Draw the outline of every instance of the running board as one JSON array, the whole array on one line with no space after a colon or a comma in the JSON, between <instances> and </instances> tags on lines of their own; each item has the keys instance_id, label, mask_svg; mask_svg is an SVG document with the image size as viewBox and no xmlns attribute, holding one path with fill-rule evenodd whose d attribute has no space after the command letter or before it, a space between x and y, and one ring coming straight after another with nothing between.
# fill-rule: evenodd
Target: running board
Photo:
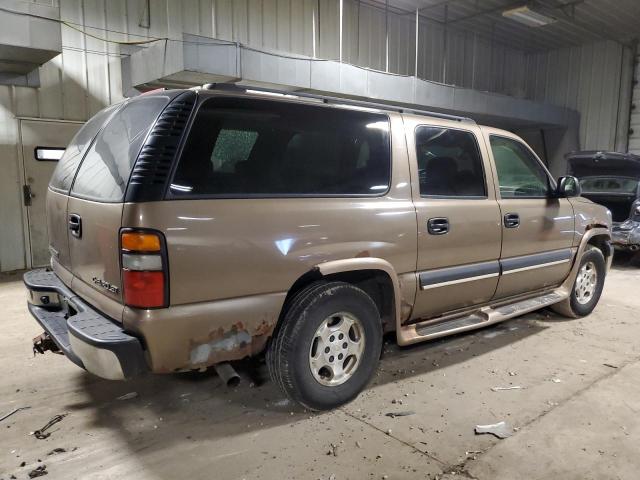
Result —
<instances>
[{"instance_id":1,"label":"running board","mask_svg":"<svg viewBox=\"0 0 640 480\"><path fill-rule=\"evenodd\" d=\"M542 308L562 301L568 298L568 294L562 290L557 290L552 292L512 303L493 307L484 307L470 314L437 323L431 321L403 326L398 334L398 340L401 345L406 345L432 339L476 329L504 321Z\"/></svg>"}]
</instances>

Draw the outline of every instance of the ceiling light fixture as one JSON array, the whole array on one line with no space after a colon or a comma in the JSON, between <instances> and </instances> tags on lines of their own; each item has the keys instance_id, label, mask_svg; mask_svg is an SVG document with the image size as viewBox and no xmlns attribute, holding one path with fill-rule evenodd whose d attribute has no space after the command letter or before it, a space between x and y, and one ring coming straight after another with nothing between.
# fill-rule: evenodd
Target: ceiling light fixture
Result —
<instances>
[{"instance_id":1,"label":"ceiling light fixture","mask_svg":"<svg viewBox=\"0 0 640 480\"><path fill-rule=\"evenodd\" d=\"M548 16L532 10L527 6L523 6L516 8L510 9L502 12L502 16L531 27L541 27L556 22L555 18Z\"/></svg>"}]
</instances>

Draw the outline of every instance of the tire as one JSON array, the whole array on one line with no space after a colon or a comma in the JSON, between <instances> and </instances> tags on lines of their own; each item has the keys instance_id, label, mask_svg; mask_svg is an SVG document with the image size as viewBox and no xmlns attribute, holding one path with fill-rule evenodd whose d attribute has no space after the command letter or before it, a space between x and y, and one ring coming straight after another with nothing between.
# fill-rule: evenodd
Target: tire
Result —
<instances>
[{"instance_id":1,"label":"tire","mask_svg":"<svg viewBox=\"0 0 640 480\"><path fill-rule=\"evenodd\" d=\"M606 263L603 253L597 247L588 247L581 259L577 276L572 289L569 305L572 313L576 317L582 317L590 314L596 306L600 298L603 289L606 273ZM583 280L581 283L581 274L590 275L589 271L595 272L595 280L588 281L589 284L586 288ZM586 291L591 293L585 296Z\"/></svg>"},{"instance_id":2,"label":"tire","mask_svg":"<svg viewBox=\"0 0 640 480\"><path fill-rule=\"evenodd\" d=\"M313 284L299 292L290 303L266 353L266 360L270 375L289 398L311 410L326 410L334 408L352 400L363 390L377 368L382 346L382 328L379 312L373 300L362 290L354 285L342 282L322 282Z\"/></svg>"}]
</instances>

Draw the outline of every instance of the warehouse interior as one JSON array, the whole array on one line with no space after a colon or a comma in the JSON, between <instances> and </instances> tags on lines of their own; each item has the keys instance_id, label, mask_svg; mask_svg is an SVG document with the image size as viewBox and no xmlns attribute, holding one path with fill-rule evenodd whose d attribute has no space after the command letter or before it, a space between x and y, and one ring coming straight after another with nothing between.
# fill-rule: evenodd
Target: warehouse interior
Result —
<instances>
[{"instance_id":1,"label":"warehouse interior","mask_svg":"<svg viewBox=\"0 0 640 480\"><path fill-rule=\"evenodd\" d=\"M80 125L105 106L146 90L161 87L188 87L221 81L361 98L470 116L480 122L509 129L522 135L557 176L565 172L563 154L575 150L640 151L638 113L631 107L637 100L637 25L640 6L634 1L544 1L539 7L558 20L539 30L501 16L510 3L503 1L404 2L315 0L301 1L95 1L5 1L1 16L3 51L0 93L2 97L2 151L5 173L2 179L0 270L9 271L33 266L33 243L39 242L35 224L42 221L42 204L47 181L30 170L31 156L24 153L29 141L44 144L63 127L66 135L51 147L63 147ZM24 206L24 188L31 178L34 205ZM34 249L47 249L45 240Z\"/></svg>"},{"instance_id":2,"label":"warehouse interior","mask_svg":"<svg viewBox=\"0 0 640 480\"><path fill-rule=\"evenodd\" d=\"M640 438L640 423L635 419L639 363L636 321L640 288L637 262L626 253L613 259L613 274L594 315L563 323L544 310L485 330L403 349L385 339L382 367L371 388L350 405L325 415L296 410L268 381L246 381L238 389L226 389L210 371L189 379L175 375L122 384L94 379L55 356L48 373L31 354L30 341L38 329L27 313L20 276L26 270L50 264L45 198L56 161L79 129L104 107L159 89L187 89L209 84L233 84L294 94L322 95L471 118L479 124L508 130L526 141L556 179L567 172L566 154L579 150L640 154L640 1L631 0L0 0L0 301L5 302L7 369L0 384L0 414L26 407L8 419L0 459L0 479L21 478L46 462L53 478L167 478L188 474L201 479L221 471L221 478L457 478L634 478L640 465L630 445ZM523 429L507 440L475 436L467 427L494 417L507 418ZM50 438L38 441L28 433L57 413L64 417ZM479 419L476 408L496 413ZM487 391L487 385L515 392Z\"/></svg>"}]
</instances>

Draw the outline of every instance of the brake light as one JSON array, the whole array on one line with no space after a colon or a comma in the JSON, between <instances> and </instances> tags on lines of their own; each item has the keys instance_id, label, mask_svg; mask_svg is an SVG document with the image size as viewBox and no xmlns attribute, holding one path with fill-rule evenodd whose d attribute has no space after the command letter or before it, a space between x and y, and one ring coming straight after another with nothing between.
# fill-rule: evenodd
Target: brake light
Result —
<instances>
[{"instance_id":1,"label":"brake light","mask_svg":"<svg viewBox=\"0 0 640 480\"><path fill-rule=\"evenodd\" d=\"M121 233L121 260L124 303L128 306L139 308L153 308L166 307L168 303L168 280L165 242L161 233L157 232L130 230L126 230Z\"/></svg>"}]
</instances>

